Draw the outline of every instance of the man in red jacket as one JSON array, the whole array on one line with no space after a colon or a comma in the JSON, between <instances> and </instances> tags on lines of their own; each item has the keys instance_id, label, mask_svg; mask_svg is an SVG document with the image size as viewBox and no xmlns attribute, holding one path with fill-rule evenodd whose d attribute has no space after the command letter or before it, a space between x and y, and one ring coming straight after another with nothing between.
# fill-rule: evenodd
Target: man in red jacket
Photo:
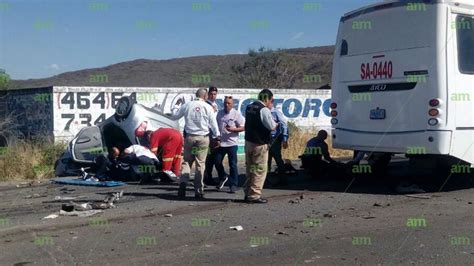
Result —
<instances>
[{"instance_id":1,"label":"man in red jacket","mask_svg":"<svg viewBox=\"0 0 474 266\"><path fill-rule=\"evenodd\" d=\"M155 131L147 131L146 134L150 144L150 150L158 156L161 155L162 161L162 171L175 180L180 174L182 155L183 142L183 138L180 132L172 128L161 128Z\"/></svg>"}]
</instances>

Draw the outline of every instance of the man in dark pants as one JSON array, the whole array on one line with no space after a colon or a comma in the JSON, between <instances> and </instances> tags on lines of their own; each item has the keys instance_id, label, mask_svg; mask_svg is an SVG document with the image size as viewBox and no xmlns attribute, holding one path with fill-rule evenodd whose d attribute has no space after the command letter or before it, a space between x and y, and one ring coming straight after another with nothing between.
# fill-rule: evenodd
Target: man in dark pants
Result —
<instances>
[{"instance_id":1,"label":"man in dark pants","mask_svg":"<svg viewBox=\"0 0 474 266\"><path fill-rule=\"evenodd\" d=\"M329 153L328 146L325 142L327 138L328 134L325 130L320 130L317 135L317 136L309 140L307 143L304 154L300 156L302 163L302 167L306 169L312 177L319 177L327 175L330 170L337 165L336 161L332 159ZM323 157L326 160L322 160Z\"/></svg>"},{"instance_id":2,"label":"man in dark pants","mask_svg":"<svg viewBox=\"0 0 474 266\"><path fill-rule=\"evenodd\" d=\"M220 146L216 151L215 163L219 176L219 182L217 189L221 190L226 183L229 187L229 192L234 193L237 191L238 181L237 156L239 132L245 131L244 127L245 121L240 112L234 109L233 106L234 106L232 96L226 96L224 100L224 109L218 112L217 117L217 121L221 135L221 142ZM228 177L225 171L222 162L227 153L229 164L229 170L230 174Z\"/></svg>"},{"instance_id":3,"label":"man in dark pants","mask_svg":"<svg viewBox=\"0 0 474 266\"><path fill-rule=\"evenodd\" d=\"M272 131L272 140L269 152L268 165L268 176L271 172L272 161L274 157L277 166L277 170L278 180L272 182L271 178L267 177L267 181L272 185L285 185L287 182L285 174L285 165L281 153L282 147L287 150L288 146L288 138L289 136L287 122L285 118L281 112L273 106L273 103L271 103L271 113L274 120L278 125L277 129Z\"/></svg>"},{"instance_id":4,"label":"man in dark pants","mask_svg":"<svg viewBox=\"0 0 474 266\"><path fill-rule=\"evenodd\" d=\"M215 186L219 184L214 181L212 175L215 164L216 148L210 146L208 152L206 159L205 166L204 183L208 186ZM210 86L208 92L208 96L206 102L207 103L213 108L215 114L217 114L218 110L218 106L216 102L217 95L218 89L214 86ZM211 142L211 137L210 139L210 144Z\"/></svg>"}]
</instances>

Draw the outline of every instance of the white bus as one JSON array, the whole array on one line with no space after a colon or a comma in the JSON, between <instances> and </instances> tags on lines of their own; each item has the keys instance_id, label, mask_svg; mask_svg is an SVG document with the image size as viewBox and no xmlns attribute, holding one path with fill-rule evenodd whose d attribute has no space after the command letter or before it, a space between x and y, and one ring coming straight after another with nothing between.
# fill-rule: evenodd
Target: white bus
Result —
<instances>
[{"instance_id":1,"label":"white bus","mask_svg":"<svg viewBox=\"0 0 474 266\"><path fill-rule=\"evenodd\" d=\"M335 148L408 155L415 157L455 158L462 163L474 164L474 105L473 101L474 75L474 0L412 0L408 1L386 1L359 9L344 15L340 21L334 58L332 81L332 102L331 107L333 142Z\"/></svg>"}]
</instances>

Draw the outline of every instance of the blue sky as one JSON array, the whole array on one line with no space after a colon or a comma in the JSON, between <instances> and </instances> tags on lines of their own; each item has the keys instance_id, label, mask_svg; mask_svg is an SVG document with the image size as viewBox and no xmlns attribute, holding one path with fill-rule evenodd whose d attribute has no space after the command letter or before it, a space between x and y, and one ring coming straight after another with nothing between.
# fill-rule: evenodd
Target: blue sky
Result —
<instances>
[{"instance_id":1,"label":"blue sky","mask_svg":"<svg viewBox=\"0 0 474 266\"><path fill-rule=\"evenodd\" d=\"M14 79L43 78L69 71L106 66L112 64L141 58L150 59L165 59L203 55L216 55L246 53L251 48L267 47L278 48L308 47L334 44L336 36L339 19L346 12L382 0L203 0L109 0L105 1L59 0L0 0L0 66Z\"/></svg>"}]
</instances>

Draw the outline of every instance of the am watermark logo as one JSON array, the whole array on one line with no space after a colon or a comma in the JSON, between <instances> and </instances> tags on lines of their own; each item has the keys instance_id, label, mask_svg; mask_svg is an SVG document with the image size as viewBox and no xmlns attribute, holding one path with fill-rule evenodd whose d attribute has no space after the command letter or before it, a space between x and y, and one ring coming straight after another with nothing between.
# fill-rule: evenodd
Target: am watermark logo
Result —
<instances>
[{"instance_id":1,"label":"am watermark logo","mask_svg":"<svg viewBox=\"0 0 474 266\"><path fill-rule=\"evenodd\" d=\"M191 77L191 81L193 85L199 84L210 83L211 81L211 75L207 74L203 75L193 74Z\"/></svg>"},{"instance_id":2,"label":"am watermark logo","mask_svg":"<svg viewBox=\"0 0 474 266\"><path fill-rule=\"evenodd\" d=\"M96 217L89 220L89 226L93 228L104 228L109 227L109 222L106 218Z\"/></svg>"},{"instance_id":3,"label":"am watermark logo","mask_svg":"<svg viewBox=\"0 0 474 266\"><path fill-rule=\"evenodd\" d=\"M353 174L363 174L372 173L371 165L353 165L351 170Z\"/></svg>"},{"instance_id":4,"label":"am watermark logo","mask_svg":"<svg viewBox=\"0 0 474 266\"><path fill-rule=\"evenodd\" d=\"M321 227L322 225L322 219L318 218L305 218L303 221L303 226L306 227Z\"/></svg>"},{"instance_id":5,"label":"am watermark logo","mask_svg":"<svg viewBox=\"0 0 474 266\"><path fill-rule=\"evenodd\" d=\"M352 29L355 30L371 30L372 28L372 22L370 21L353 21L352 24Z\"/></svg>"},{"instance_id":6,"label":"am watermark logo","mask_svg":"<svg viewBox=\"0 0 474 266\"><path fill-rule=\"evenodd\" d=\"M50 236L36 236L34 239L34 244L40 246L50 246L54 245L54 242L52 237Z\"/></svg>"},{"instance_id":7,"label":"am watermark logo","mask_svg":"<svg viewBox=\"0 0 474 266\"><path fill-rule=\"evenodd\" d=\"M141 164L143 165L138 165L138 169L139 173L146 174L152 174L156 172L156 168L155 165L147 165Z\"/></svg>"},{"instance_id":8,"label":"am watermark logo","mask_svg":"<svg viewBox=\"0 0 474 266\"><path fill-rule=\"evenodd\" d=\"M41 174L49 173L54 171L54 167L51 165L35 165L33 168L34 173L38 175Z\"/></svg>"},{"instance_id":9,"label":"am watermark logo","mask_svg":"<svg viewBox=\"0 0 474 266\"><path fill-rule=\"evenodd\" d=\"M426 4L424 3L407 3L407 11L424 11L428 10L426 8Z\"/></svg>"},{"instance_id":10,"label":"am watermark logo","mask_svg":"<svg viewBox=\"0 0 474 266\"><path fill-rule=\"evenodd\" d=\"M266 165L258 164L253 164L249 166L249 172L252 173L260 173L266 171L267 166Z\"/></svg>"},{"instance_id":11,"label":"am watermark logo","mask_svg":"<svg viewBox=\"0 0 474 266\"><path fill-rule=\"evenodd\" d=\"M303 83L321 83L322 81L322 76L318 74L311 74L307 75L304 75L303 78Z\"/></svg>"},{"instance_id":12,"label":"am watermark logo","mask_svg":"<svg viewBox=\"0 0 474 266\"><path fill-rule=\"evenodd\" d=\"M37 93L33 95L33 100L36 102L51 102L53 97L52 93Z\"/></svg>"},{"instance_id":13,"label":"am watermark logo","mask_svg":"<svg viewBox=\"0 0 474 266\"><path fill-rule=\"evenodd\" d=\"M407 149L406 154L415 155L426 154L426 147L420 146L407 146Z\"/></svg>"},{"instance_id":14,"label":"am watermark logo","mask_svg":"<svg viewBox=\"0 0 474 266\"><path fill-rule=\"evenodd\" d=\"M10 3L6 2L0 2L0 12L2 11L6 11L10 9Z\"/></svg>"},{"instance_id":15,"label":"am watermark logo","mask_svg":"<svg viewBox=\"0 0 474 266\"><path fill-rule=\"evenodd\" d=\"M136 244L139 246L146 246L157 245L157 242L155 237L153 236L141 236L143 237L138 237L136 240Z\"/></svg>"},{"instance_id":16,"label":"am watermark logo","mask_svg":"<svg viewBox=\"0 0 474 266\"><path fill-rule=\"evenodd\" d=\"M88 7L89 10L94 12L105 11L109 9L109 4L105 2L93 2L89 4Z\"/></svg>"},{"instance_id":17,"label":"am watermark logo","mask_svg":"<svg viewBox=\"0 0 474 266\"><path fill-rule=\"evenodd\" d=\"M266 20L254 20L250 22L250 28L253 30L264 30L268 29L269 25L269 22Z\"/></svg>"},{"instance_id":18,"label":"am watermark logo","mask_svg":"<svg viewBox=\"0 0 474 266\"><path fill-rule=\"evenodd\" d=\"M463 30L470 30L471 28L471 23L463 18L462 17L461 21L454 21L451 23L451 27L452 29Z\"/></svg>"},{"instance_id":19,"label":"am watermark logo","mask_svg":"<svg viewBox=\"0 0 474 266\"><path fill-rule=\"evenodd\" d=\"M264 245L268 245L270 242L268 237L252 236L249 243L251 247L255 247Z\"/></svg>"},{"instance_id":20,"label":"am watermark logo","mask_svg":"<svg viewBox=\"0 0 474 266\"><path fill-rule=\"evenodd\" d=\"M191 152L192 155L197 155L201 153L205 153L210 154L211 152L211 151L208 146L202 146L200 147L192 147Z\"/></svg>"},{"instance_id":21,"label":"am watermark logo","mask_svg":"<svg viewBox=\"0 0 474 266\"><path fill-rule=\"evenodd\" d=\"M155 21L151 20L139 20L135 22L136 29L137 28L141 30L152 29L156 28L158 24Z\"/></svg>"},{"instance_id":22,"label":"am watermark logo","mask_svg":"<svg viewBox=\"0 0 474 266\"><path fill-rule=\"evenodd\" d=\"M86 149L83 151L92 155L98 155L102 154L107 153L107 149L103 147L95 147L87 149Z\"/></svg>"},{"instance_id":23,"label":"am watermark logo","mask_svg":"<svg viewBox=\"0 0 474 266\"><path fill-rule=\"evenodd\" d=\"M305 2L307 3L303 3L303 11L317 11L321 10L321 3L317 2Z\"/></svg>"},{"instance_id":24,"label":"am watermark logo","mask_svg":"<svg viewBox=\"0 0 474 266\"><path fill-rule=\"evenodd\" d=\"M471 241L469 237L463 236L458 236L454 237L451 237L450 240L451 245L458 246L464 246L471 245Z\"/></svg>"},{"instance_id":25,"label":"am watermark logo","mask_svg":"<svg viewBox=\"0 0 474 266\"><path fill-rule=\"evenodd\" d=\"M89 77L89 82L92 83L105 83L109 82L108 75L106 74L91 74Z\"/></svg>"},{"instance_id":26,"label":"am watermark logo","mask_svg":"<svg viewBox=\"0 0 474 266\"><path fill-rule=\"evenodd\" d=\"M307 155L322 155L322 148L320 147L305 147L304 153L302 154Z\"/></svg>"},{"instance_id":27,"label":"am watermark logo","mask_svg":"<svg viewBox=\"0 0 474 266\"><path fill-rule=\"evenodd\" d=\"M464 165L456 164L451 166L451 173L460 174L464 174L471 173L470 165Z\"/></svg>"},{"instance_id":28,"label":"am watermark logo","mask_svg":"<svg viewBox=\"0 0 474 266\"><path fill-rule=\"evenodd\" d=\"M5 157L5 155L6 155L8 151L8 147L0 147L0 158Z\"/></svg>"},{"instance_id":29,"label":"am watermark logo","mask_svg":"<svg viewBox=\"0 0 474 266\"><path fill-rule=\"evenodd\" d=\"M193 218L191 224L194 227L209 227L211 226L211 222L210 219L206 218Z\"/></svg>"},{"instance_id":30,"label":"am watermark logo","mask_svg":"<svg viewBox=\"0 0 474 266\"><path fill-rule=\"evenodd\" d=\"M372 245L372 241L371 237L363 236L355 236L353 237L352 238L352 245L359 246L365 246Z\"/></svg>"},{"instance_id":31,"label":"am watermark logo","mask_svg":"<svg viewBox=\"0 0 474 266\"><path fill-rule=\"evenodd\" d=\"M455 101L470 101L470 94L468 93L452 93L450 97L450 100Z\"/></svg>"},{"instance_id":32,"label":"am watermark logo","mask_svg":"<svg viewBox=\"0 0 474 266\"><path fill-rule=\"evenodd\" d=\"M7 218L0 218L0 227L6 227L10 226L10 220Z\"/></svg>"},{"instance_id":33,"label":"am watermark logo","mask_svg":"<svg viewBox=\"0 0 474 266\"><path fill-rule=\"evenodd\" d=\"M427 75L407 75L406 80L407 82L416 83L426 83L427 81Z\"/></svg>"},{"instance_id":34,"label":"am watermark logo","mask_svg":"<svg viewBox=\"0 0 474 266\"><path fill-rule=\"evenodd\" d=\"M365 102L367 102L372 101L372 97L371 99L372 94L370 93L353 93L352 96L352 101Z\"/></svg>"},{"instance_id":35,"label":"am watermark logo","mask_svg":"<svg viewBox=\"0 0 474 266\"><path fill-rule=\"evenodd\" d=\"M155 102L157 101L156 94L154 93L137 93L136 99L140 102Z\"/></svg>"},{"instance_id":36,"label":"am watermark logo","mask_svg":"<svg viewBox=\"0 0 474 266\"><path fill-rule=\"evenodd\" d=\"M207 2L196 2L192 3L192 10L195 11L210 11L211 9L211 2L209 1Z\"/></svg>"},{"instance_id":37,"label":"am watermark logo","mask_svg":"<svg viewBox=\"0 0 474 266\"><path fill-rule=\"evenodd\" d=\"M425 227L427 226L426 219L424 218L408 218L406 224L406 226L410 228Z\"/></svg>"},{"instance_id":38,"label":"am watermark logo","mask_svg":"<svg viewBox=\"0 0 474 266\"><path fill-rule=\"evenodd\" d=\"M34 23L34 28L37 30L47 30L52 28L54 23L49 20L39 20Z\"/></svg>"}]
</instances>

